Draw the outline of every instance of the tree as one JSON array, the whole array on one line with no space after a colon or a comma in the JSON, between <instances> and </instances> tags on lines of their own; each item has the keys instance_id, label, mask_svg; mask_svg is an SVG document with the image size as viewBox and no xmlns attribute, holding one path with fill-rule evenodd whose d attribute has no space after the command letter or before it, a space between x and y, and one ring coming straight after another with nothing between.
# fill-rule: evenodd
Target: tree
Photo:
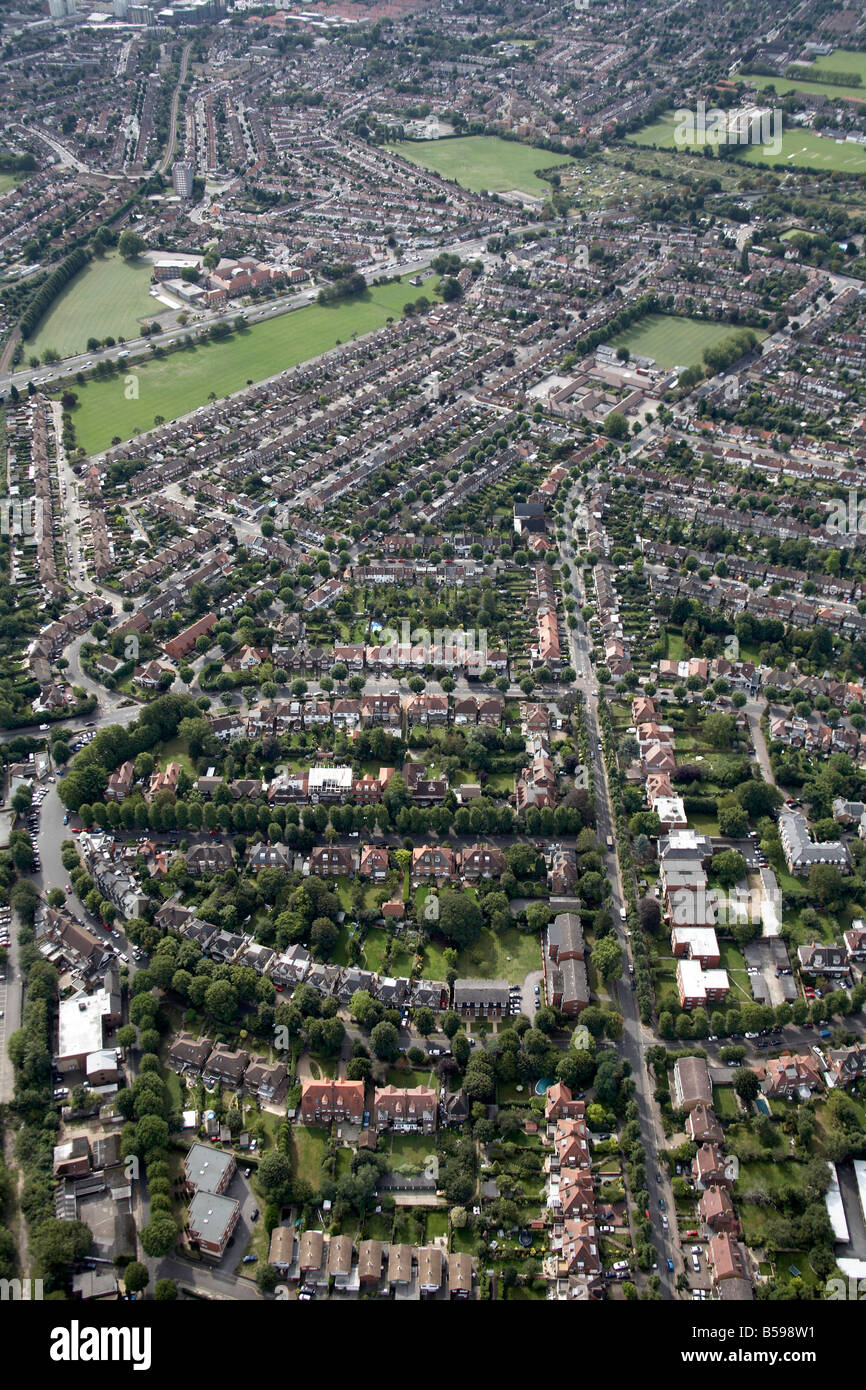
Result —
<instances>
[{"instance_id":1,"label":"tree","mask_svg":"<svg viewBox=\"0 0 866 1390\"><path fill-rule=\"evenodd\" d=\"M734 797L754 822L768 815L781 804L783 797L778 788L768 783L752 779L737 786L734 791Z\"/></svg>"},{"instance_id":2,"label":"tree","mask_svg":"<svg viewBox=\"0 0 866 1390\"><path fill-rule=\"evenodd\" d=\"M738 851L728 850L713 856L712 868L721 883L726 887L731 887L745 877L746 871L746 861Z\"/></svg>"},{"instance_id":3,"label":"tree","mask_svg":"<svg viewBox=\"0 0 866 1390\"><path fill-rule=\"evenodd\" d=\"M414 1017L415 1028L421 1036L427 1036L433 1032L435 1028L435 1020L432 1011L428 1008L422 1007L415 1010Z\"/></svg>"},{"instance_id":4,"label":"tree","mask_svg":"<svg viewBox=\"0 0 866 1390\"><path fill-rule=\"evenodd\" d=\"M173 1252L178 1236L177 1226L172 1218L166 1214L154 1215L149 1225L143 1228L139 1234L139 1241L145 1253L152 1258L165 1258Z\"/></svg>"},{"instance_id":5,"label":"tree","mask_svg":"<svg viewBox=\"0 0 866 1390\"><path fill-rule=\"evenodd\" d=\"M483 920L481 909L477 903L461 892L446 889L439 895L439 927L443 934L452 941L461 949L473 944L480 936Z\"/></svg>"},{"instance_id":6,"label":"tree","mask_svg":"<svg viewBox=\"0 0 866 1390\"><path fill-rule=\"evenodd\" d=\"M121 256L125 261L137 258L146 248L147 242L139 235L128 228L121 233L118 244L118 248Z\"/></svg>"},{"instance_id":7,"label":"tree","mask_svg":"<svg viewBox=\"0 0 866 1390\"><path fill-rule=\"evenodd\" d=\"M622 974L623 960L622 950L615 936L611 934L596 942L592 950L592 962L604 981L608 984Z\"/></svg>"},{"instance_id":8,"label":"tree","mask_svg":"<svg viewBox=\"0 0 866 1390\"><path fill-rule=\"evenodd\" d=\"M169 1278L163 1278L156 1281L153 1292L153 1296L156 1301L173 1301L177 1299L178 1293L177 1286L174 1280Z\"/></svg>"},{"instance_id":9,"label":"tree","mask_svg":"<svg viewBox=\"0 0 866 1390\"><path fill-rule=\"evenodd\" d=\"M376 1025L373 1029L370 1036L370 1042L374 1053L377 1058L384 1061L395 1061L399 1053L399 1034L397 1029L393 1024L383 1021Z\"/></svg>"},{"instance_id":10,"label":"tree","mask_svg":"<svg viewBox=\"0 0 866 1390\"><path fill-rule=\"evenodd\" d=\"M266 1151L260 1161L258 1169L258 1180L269 1202L279 1206L292 1201L292 1166L289 1157L277 1149Z\"/></svg>"},{"instance_id":11,"label":"tree","mask_svg":"<svg viewBox=\"0 0 866 1390\"><path fill-rule=\"evenodd\" d=\"M721 834L733 838L744 838L748 832L748 816L745 810L739 806L719 807L719 825Z\"/></svg>"},{"instance_id":12,"label":"tree","mask_svg":"<svg viewBox=\"0 0 866 1390\"><path fill-rule=\"evenodd\" d=\"M138 1261L131 1261L124 1270L123 1281L128 1292L137 1293L142 1292L149 1282L149 1272L146 1266Z\"/></svg>"},{"instance_id":13,"label":"tree","mask_svg":"<svg viewBox=\"0 0 866 1390\"><path fill-rule=\"evenodd\" d=\"M67 1265L85 1256L91 1249L93 1237L89 1227L80 1220L68 1221L49 1216L30 1232L30 1249L38 1265L50 1270Z\"/></svg>"},{"instance_id":14,"label":"tree","mask_svg":"<svg viewBox=\"0 0 866 1390\"><path fill-rule=\"evenodd\" d=\"M256 1282L260 1290L264 1293L272 1293L283 1278L280 1272L275 1266L268 1264L260 1264L256 1272Z\"/></svg>"},{"instance_id":15,"label":"tree","mask_svg":"<svg viewBox=\"0 0 866 1390\"><path fill-rule=\"evenodd\" d=\"M756 1099L760 1089L760 1085L758 1077L754 1071L747 1067L739 1067L733 1075L733 1082L734 1088L741 1100L748 1104Z\"/></svg>"},{"instance_id":16,"label":"tree","mask_svg":"<svg viewBox=\"0 0 866 1390\"><path fill-rule=\"evenodd\" d=\"M733 716L714 711L707 714L703 721L702 731L708 743L717 748L728 748L733 745L735 737L735 721Z\"/></svg>"}]
</instances>

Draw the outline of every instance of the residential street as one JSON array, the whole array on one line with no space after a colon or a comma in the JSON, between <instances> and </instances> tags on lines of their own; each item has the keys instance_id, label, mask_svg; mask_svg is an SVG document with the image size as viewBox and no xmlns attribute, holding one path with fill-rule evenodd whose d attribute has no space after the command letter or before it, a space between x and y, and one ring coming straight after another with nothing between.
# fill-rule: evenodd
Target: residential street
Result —
<instances>
[{"instance_id":1,"label":"residential street","mask_svg":"<svg viewBox=\"0 0 866 1390\"><path fill-rule=\"evenodd\" d=\"M657 1199L664 1197L669 1212L674 1213L676 1208L666 1166L657 1168L657 1156L664 1143L659 1112L652 1095L653 1085L647 1071L644 1051L655 1042L652 1032L641 1024L635 994L629 986L628 976L624 975L614 986L614 998L623 1017L623 1034L617 1045L618 1052L629 1062L634 1080L642 1138L647 1159L647 1185L651 1200L650 1213L653 1224L653 1243L658 1255L658 1272L663 1296L667 1299L676 1299L675 1279L684 1266L674 1226L665 1231ZM616 931L626 962L631 960L630 943L619 917L625 901L616 850L603 849L609 836L616 838L605 763L602 751L597 717L598 685L590 659L592 642L583 619L579 616L577 630L568 629L577 686L584 696L595 793L596 831L604 855L606 872L611 886L612 913ZM582 576L573 558L570 567L579 609L585 601ZM566 528L574 555L579 550L579 528L566 516ZM582 501L582 489L579 485L570 496L575 501ZM674 1273L669 1273L667 1259L673 1259ZM660 1184L655 1177L658 1171L663 1176Z\"/></svg>"}]
</instances>

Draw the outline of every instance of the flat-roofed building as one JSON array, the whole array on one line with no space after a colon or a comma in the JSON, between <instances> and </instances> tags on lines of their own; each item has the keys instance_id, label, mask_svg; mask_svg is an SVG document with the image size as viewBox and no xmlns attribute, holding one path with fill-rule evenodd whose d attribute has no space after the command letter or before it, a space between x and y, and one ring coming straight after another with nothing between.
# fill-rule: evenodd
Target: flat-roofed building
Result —
<instances>
[{"instance_id":1,"label":"flat-roofed building","mask_svg":"<svg viewBox=\"0 0 866 1390\"><path fill-rule=\"evenodd\" d=\"M222 1258L240 1216L240 1206L237 1201L210 1191L202 1190L195 1193L187 1214L188 1231L190 1240L196 1243L202 1252L216 1258Z\"/></svg>"},{"instance_id":2,"label":"flat-roofed building","mask_svg":"<svg viewBox=\"0 0 866 1390\"><path fill-rule=\"evenodd\" d=\"M184 1170L187 1183L193 1190L219 1194L224 1193L229 1187L236 1170L236 1163L232 1153L223 1151L204 1144L197 1143L192 1145L184 1160Z\"/></svg>"}]
</instances>

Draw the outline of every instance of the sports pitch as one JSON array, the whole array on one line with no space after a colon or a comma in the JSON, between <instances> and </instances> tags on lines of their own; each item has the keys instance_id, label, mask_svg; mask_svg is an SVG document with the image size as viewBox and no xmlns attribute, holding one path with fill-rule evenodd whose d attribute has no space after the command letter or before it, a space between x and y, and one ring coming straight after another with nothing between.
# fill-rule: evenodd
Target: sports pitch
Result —
<instances>
[{"instance_id":1,"label":"sports pitch","mask_svg":"<svg viewBox=\"0 0 866 1390\"><path fill-rule=\"evenodd\" d=\"M165 308L148 293L153 267L145 262L126 263L115 252L102 259L96 258L67 285L41 321L34 336L24 343L25 358L32 354L41 355L49 347L65 357L85 352L88 338L103 339L108 336L130 338L139 336L142 320L152 320Z\"/></svg>"},{"instance_id":2,"label":"sports pitch","mask_svg":"<svg viewBox=\"0 0 866 1390\"><path fill-rule=\"evenodd\" d=\"M866 173L866 146L854 143L823 137L810 130L785 125L781 137L781 152L755 145L737 147L738 160L752 164L764 164L779 167L805 167L855 173ZM675 123L673 113L668 113L655 123L627 136L627 141L635 145L674 149L678 148L674 139ZM715 144L708 138L706 147L715 154ZM683 152L689 154L696 153L692 147L684 147ZM698 147L697 152L703 154L703 149Z\"/></svg>"},{"instance_id":3,"label":"sports pitch","mask_svg":"<svg viewBox=\"0 0 866 1390\"><path fill-rule=\"evenodd\" d=\"M574 163L574 159L494 136L469 136L426 141L404 141L385 147L407 160L455 181L472 192L505 192L516 190L541 197L550 192L550 185L537 177L535 170L548 170Z\"/></svg>"},{"instance_id":4,"label":"sports pitch","mask_svg":"<svg viewBox=\"0 0 866 1390\"><path fill-rule=\"evenodd\" d=\"M612 340L611 345L616 348L625 346L631 353L653 358L660 367L669 368L676 366L687 367L700 364L704 350L719 343L737 330L731 324L711 322L679 316L650 314ZM758 333L759 338L767 335Z\"/></svg>"},{"instance_id":5,"label":"sports pitch","mask_svg":"<svg viewBox=\"0 0 866 1390\"><path fill-rule=\"evenodd\" d=\"M269 319L221 342L204 344L138 365L130 364L129 373L76 388L80 403L73 412L77 441L88 453L97 453L109 446L115 435L124 440L153 428L156 415L169 422L207 403L212 392L219 398L242 389L248 381L259 382L350 339L383 326L389 318L400 319L404 303L423 294L432 299L439 279L431 278L419 289L402 282L372 287L359 299L326 306L313 305ZM138 399L127 399L128 392L138 389Z\"/></svg>"},{"instance_id":6,"label":"sports pitch","mask_svg":"<svg viewBox=\"0 0 866 1390\"><path fill-rule=\"evenodd\" d=\"M861 81L860 86L818 82L811 82L806 79L780 77L776 78L760 74L736 73L733 80L745 80L763 90L769 89L780 95L793 91L852 100L866 101L866 53L850 50L839 49L829 55L818 57L809 67L823 71L859 74Z\"/></svg>"}]
</instances>

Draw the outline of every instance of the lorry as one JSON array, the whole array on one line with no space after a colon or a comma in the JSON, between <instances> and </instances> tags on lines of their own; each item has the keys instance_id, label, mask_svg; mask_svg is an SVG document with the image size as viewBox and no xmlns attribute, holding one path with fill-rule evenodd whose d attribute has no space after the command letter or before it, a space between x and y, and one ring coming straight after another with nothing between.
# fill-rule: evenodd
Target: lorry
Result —
<instances>
[{"instance_id":1,"label":"lorry","mask_svg":"<svg viewBox=\"0 0 866 1390\"><path fill-rule=\"evenodd\" d=\"M609 850L614 850L614 841L612 835L608 835L606 838L606 845Z\"/></svg>"}]
</instances>

